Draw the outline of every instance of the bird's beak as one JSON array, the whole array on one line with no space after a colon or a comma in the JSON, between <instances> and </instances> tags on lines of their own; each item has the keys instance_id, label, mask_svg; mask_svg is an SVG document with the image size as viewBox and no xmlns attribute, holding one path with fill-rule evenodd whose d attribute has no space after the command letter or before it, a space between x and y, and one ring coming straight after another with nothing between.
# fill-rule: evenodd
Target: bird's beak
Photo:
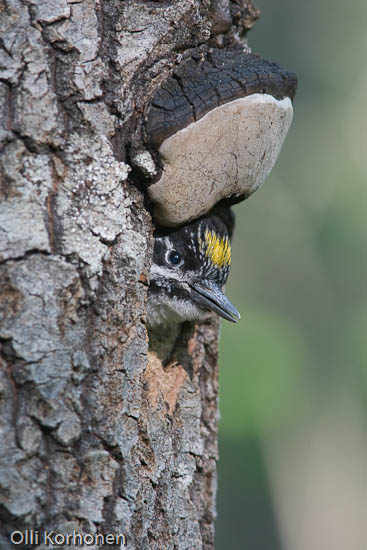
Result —
<instances>
[{"instance_id":1,"label":"bird's beak","mask_svg":"<svg viewBox=\"0 0 367 550\"><path fill-rule=\"evenodd\" d=\"M203 309L212 310L225 319L232 322L237 322L240 318L240 314L218 286L211 281L206 280L204 281L189 283L192 290L192 298L197 305Z\"/></svg>"}]
</instances>

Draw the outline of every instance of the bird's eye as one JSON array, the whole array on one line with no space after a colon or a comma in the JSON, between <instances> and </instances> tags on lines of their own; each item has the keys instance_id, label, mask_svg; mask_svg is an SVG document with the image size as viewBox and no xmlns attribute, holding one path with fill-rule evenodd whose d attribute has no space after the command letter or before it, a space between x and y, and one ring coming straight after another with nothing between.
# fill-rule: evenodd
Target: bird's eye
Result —
<instances>
[{"instance_id":1,"label":"bird's eye","mask_svg":"<svg viewBox=\"0 0 367 550\"><path fill-rule=\"evenodd\" d=\"M169 262L172 264L177 266L177 265L181 263L182 258L180 254L175 250L173 250L169 253L168 258Z\"/></svg>"}]
</instances>

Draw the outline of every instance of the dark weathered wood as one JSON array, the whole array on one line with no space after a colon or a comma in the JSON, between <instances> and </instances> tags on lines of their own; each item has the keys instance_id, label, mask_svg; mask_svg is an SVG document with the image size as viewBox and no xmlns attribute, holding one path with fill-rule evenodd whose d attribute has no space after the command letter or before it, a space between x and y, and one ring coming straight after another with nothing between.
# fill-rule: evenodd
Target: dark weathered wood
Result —
<instances>
[{"instance_id":1,"label":"dark weathered wood","mask_svg":"<svg viewBox=\"0 0 367 550\"><path fill-rule=\"evenodd\" d=\"M180 64L173 74L162 85L153 96L147 110L146 121L147 142L157 147L167 138L194 121L198 120L211 110L230 101L256 93L268 94L278 99L286 97L294 98L297 84L297 79L295 74L283 68L278 64L267 61L256 55L238 49L230 50L212 49L207 52L194 52L188 60Z\"/></svg>"},{"instance_id":2,"label":"dark weathered wood","mask_svg":"<svg viewBox=\"0 0 367 550\"><path fill-rule=\"evenodd\" d=\"M0 548L11 548L8 535L14 530L53 530L57 532L124 533L129 550L213 549L217 409L217 321L213 319L183 332L176 343L176 361L165 365L149 349L144 315L151 250L152 222L140 192L131 180L128 146L142 118L146 101L179 61L184 51L215 39L234 43L234 28L243 29L245 12L240 14L226 37L211 31L211 19L219 11L207 2L187 0L172 3L111 0L68 2L64 0L3 0L0 4L0 149L1 153L0 256ZM237 3L219 2L227 15Z\"/></svg>"}]
</instances>

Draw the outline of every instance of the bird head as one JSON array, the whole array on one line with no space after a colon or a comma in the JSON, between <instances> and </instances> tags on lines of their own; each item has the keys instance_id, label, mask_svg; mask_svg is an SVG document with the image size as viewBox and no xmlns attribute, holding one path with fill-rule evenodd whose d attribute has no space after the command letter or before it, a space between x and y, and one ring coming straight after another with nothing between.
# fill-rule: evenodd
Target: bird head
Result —
<instances>
[{"instance_id":1,"label":"bird head","mask_svg":"<svg viewBox=\"0 0 367 550\"><path fill-rule=\"evenodd\" d=\"M225 319L234 322L239 320L240 314L224 294L222 288L226 281L230 270L231 258L230 229L219 215L211 215L169 232L157 233L155 237L153 259L150 275L150 284L148 296L148 323L153 325L199 319L204 316L206 312L213 311Z\"/></svg>"}]
</instances>

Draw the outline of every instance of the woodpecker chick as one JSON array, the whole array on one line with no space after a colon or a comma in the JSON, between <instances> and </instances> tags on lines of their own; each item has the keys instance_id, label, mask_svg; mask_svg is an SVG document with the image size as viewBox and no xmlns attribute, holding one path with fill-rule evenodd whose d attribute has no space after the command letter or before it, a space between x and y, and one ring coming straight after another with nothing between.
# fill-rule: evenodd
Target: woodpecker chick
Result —
<instances>
[{"instance_id":1,"label":"woodpecker chick","mask_svg":"<svg viewBox=\"0 0 367 550\"><path fill-rule=\"evenodd\" d=\"M209 311L214 311L226 320L237 322L241 316L221 290L227 279L229 273L231 261L231 247L230 240L231 234L232 214L228 214L224 217L216 214L211 215L169 232L156 234L154 246L153 261L150 273L150 284L148 296L148 324L152 326L175 323L202 318Z\"/></svg>"}]
</instances>

